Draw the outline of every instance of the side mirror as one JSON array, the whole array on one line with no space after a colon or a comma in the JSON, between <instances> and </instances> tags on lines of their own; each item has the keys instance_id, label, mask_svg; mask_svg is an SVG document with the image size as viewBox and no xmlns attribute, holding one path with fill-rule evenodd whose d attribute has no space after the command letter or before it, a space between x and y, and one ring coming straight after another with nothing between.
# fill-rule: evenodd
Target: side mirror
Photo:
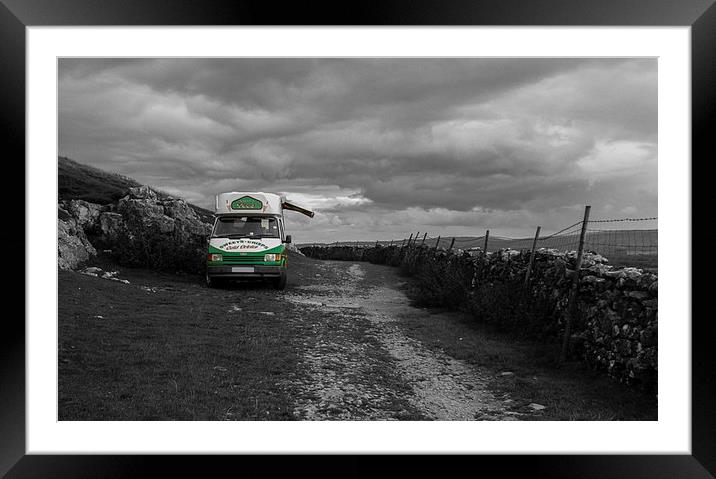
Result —
<instances>
[{"instance_id":1,"label":"side mirror","mask_svg":"<svg viewBox=\"0 0 716 479\"><path fill-rule=\"evenodd\" d=\"M285 243L290 243L292 242L292 238L291 235L286 235L285 239Z\"/></svg>"}]
</instances>

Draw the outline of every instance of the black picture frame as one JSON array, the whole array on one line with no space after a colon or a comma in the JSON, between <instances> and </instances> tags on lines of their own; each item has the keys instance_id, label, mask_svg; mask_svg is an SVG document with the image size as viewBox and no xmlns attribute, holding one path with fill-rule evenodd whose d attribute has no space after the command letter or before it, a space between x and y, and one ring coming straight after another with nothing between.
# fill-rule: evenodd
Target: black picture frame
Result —
<instances>
[{"instance_id":1,"label":"black picture frame","mask_svg":"<svg viewBox=\"0 0 716 479\"><path fill-rule=\"evenodd\" d=\"M328 5L293 2L278 6L270 2L231 0L1 0L0 11L1 114L6 156L4 164L5 184L18 189L5 197L13 199L11 208L6 208L6 220L13 228L2 228L2 243L11 254L4 263L6 273L5 306L0 337L0 475L13 478L36 477L118 477L154 474L149 466L161 465L163 472L220 471L232 457L128 456L71 455L67 456L25 455L25 289L24 226L27 219L23 204L25 169L25 26L77 25L463 25L642 26L690 26L692 45L692 179L706 181L712 122L716 109L716 7L713 0L490 0L430 1L388 0L378 3L356 2ZM531 475L552 477L705 478L716 476L716 369L712 347L716 330L710 313L692 314L692 455L628 455L476 456L455 458L451 468L497 466L501 475L528 466ZM334 465L321 467L330 477L372 475L372 468L363 456L333 456ZM709 222L707 211L714 199L714 188L692 188L692 225ZM243 471L247 463L271 463L271 474L300 470L310 458L291 456L287 462L264 458L241 458ZM708 251L715 235L702 229L698 235L691 231L693 252ZM691 277L693 299L702 302L708 295L709 280ZM424 469L424 458L413 458L401 465L403 474ZM19 304L21 312L11 314L9 306ZM691 261L691 255L684 254L684 261Z\"/></svg>"}]
</instances>

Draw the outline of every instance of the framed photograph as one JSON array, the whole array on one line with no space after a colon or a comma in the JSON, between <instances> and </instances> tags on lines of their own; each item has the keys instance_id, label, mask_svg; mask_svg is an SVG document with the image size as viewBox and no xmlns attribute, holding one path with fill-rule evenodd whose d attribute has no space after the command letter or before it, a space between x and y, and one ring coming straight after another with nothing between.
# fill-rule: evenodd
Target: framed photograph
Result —
<instances>
[{"instance_id":1,"label":"framed photograph","mask_svg":"<svg viewBox=\"0 0 716 479\"><path fill-rule=\"evenodd\" d=\"M18 245L7 270L23 272L24 281L9 281L9 300L24 297L22 321L9 314L3 344L0 473L13 477L76 475L87 468L121 476L153 463L187 466L177 455L277 455L353 454L341 463L358 476L366 454L460 454L503 467L506 454L550 477L712 477L716 470L713 359L707 344L715 330L706 316L692 314L692 299L708 285L692 276L691 252L706 251L708 235L692 235L692 220L713 199L691 185L702 165L714 102L716 10L711 1L645 1L637 7L616 2L387 3L328 14L290 7L277 11L257 2L119 2L2 0L4 124L17 161L9 161L13 210L23 231L7 228L5 245Z\"/></svg>"}]
</instances>

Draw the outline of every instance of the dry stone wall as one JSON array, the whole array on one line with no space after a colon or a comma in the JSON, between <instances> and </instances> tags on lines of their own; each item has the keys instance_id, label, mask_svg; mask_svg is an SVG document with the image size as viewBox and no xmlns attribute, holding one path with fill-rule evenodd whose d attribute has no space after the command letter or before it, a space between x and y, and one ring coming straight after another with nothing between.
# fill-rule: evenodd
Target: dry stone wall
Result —
<instances>
[{"instance_id":1,"label":"dry stone wall","mask_svg":"<svg viewBox=\"0 0 716 479\"><path fill-rule=\"evenodd\" d=\"M530 253L507 249L485 254L479 248L449 252L426 247L331 247L309 246L301 248L304 254L314 258L372 262L400 267L405 273L414 277L416 286L415 299L422 304L464 310L472 313L476 320L489 323L522 336L560 341L568 311L569 290L572 285L577 253L545 249L536 251L529 284L524 282ZM658 284L656 275L634 268L612 268L604 256L585 251L581 270L577 300L577 316L573 321L569 347L570 357L582 359L591 369L603 371L622 382L643 384L652 387L656 385L658 322Z\"/></svg>"}]
</instances>

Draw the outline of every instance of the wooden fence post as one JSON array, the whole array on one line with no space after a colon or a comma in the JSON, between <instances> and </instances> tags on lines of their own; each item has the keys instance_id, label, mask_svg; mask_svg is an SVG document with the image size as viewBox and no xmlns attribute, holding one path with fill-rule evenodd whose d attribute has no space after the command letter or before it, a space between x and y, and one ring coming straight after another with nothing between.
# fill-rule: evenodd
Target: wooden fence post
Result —
<instances>
[{"instance_id":1,"label":"wooden fence post","mask_svg":"<svg viewBox=\"0 0 716 479\"><path fill-rule=\"evenodd\" d=\"M529 261L525 277L525 286L529 285L529 279L534 260L535 253L537 242L538 241L541 228L541 226L538 226L535 235L532 247Z\"/></svg>"},{"instance_id":2,"label":"wooden fence post","mask_svg":"<svg viewBox=\"0 0 716 479\"><path fill-rule=\"evenodd\" d=\"M415 236L414 240L413 241L413 245L416 245L417 241L417 239L419 236L419 231L418 231Z\"/></svg>"},{"instance_id":3,"label":"wooden fence post","mask_svg":"<svg viewBox=\"0 0 716 479\"><path fill-rule=\"evenodd\" d=\"M427 233L426 231L422 239L421 246L424 245L426 239Z\"/></svg>"},{"instance_id":4,"label":"wooden fence post","mask_svg":"<svg viewBox=\"0 0 716 479\"><path fill-rule=\"evenodd\" d=\"M453 237L451 241L450 245L448 249L448 251L452 250L453 247L455 242L455 237Z\"/></svg>"},{"instance_id":5,"label":"wooden fence post","mask_svg":"<svg viewBox=\"0 0 716 479\"><path fill-rule=\"evenodd\" d=\"M441 237L440 235L439 235L436 242L434 250L437 251Z\"/></svg>"},{"instance_id":6,"label":"wooden fence post","mask_svg":"<svg viewBox=\"0 0 716 479\"><path fill-rule=\"evenodd\" d=\"M486 230L486 232L484 240L484 245L483 250L486 257L487 251L488 242L489 236L489 230Z\"/></svg>"},{"instance_id":7,"label":"wooden fence post","mask_svg":"<svg viewBox=\"0 0 716 479\"><path fill-rule=\"evenodd\" d=\"M575 267L573 279L568 299L568 312L566 316L565 328L560 359L562 363L566 358L566 354L571 333L571 327L577 308L577 298L579 287L579 278L584 244L591 206L587 205L585 209L580 236Z\"/></svg>"},{"instance_id":8,"label":"wooden fence post","mask_svg":"<svg viewBox=\"0 0 716 479\"><path fill-rule=\"evenodd\" d=\"M409 247L412 239L413 237L413 236L411 232L409 239L408 238L406 246Z\"/></svg>"},{"instance_id":9,"label":"wooden fence post","mask_svg":"<svg viewBox=\"0 0 716 479\"><path fill-rule=\"evenodd\" d=\"M393 245L393 241L391 238L389 245L389 247Z\"/></svg>"}]
</instances>

